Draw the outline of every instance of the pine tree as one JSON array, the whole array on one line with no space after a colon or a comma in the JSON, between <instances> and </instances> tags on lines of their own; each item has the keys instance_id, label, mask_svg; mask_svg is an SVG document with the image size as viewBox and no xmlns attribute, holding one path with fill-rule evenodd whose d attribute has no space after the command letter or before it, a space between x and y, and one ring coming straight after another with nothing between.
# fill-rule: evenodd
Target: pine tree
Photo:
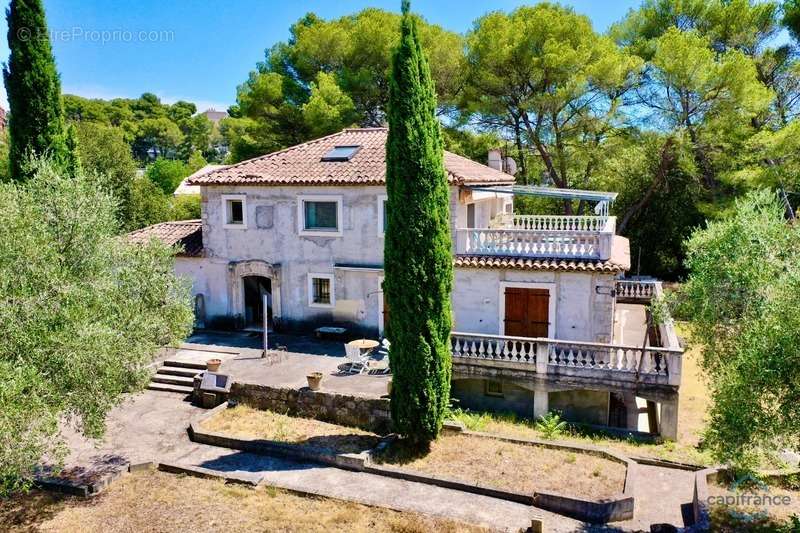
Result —
<instances>
[{"instance_id":1,"label":"pine tree","mask_svg":"<svg viewBox=\"0 0 800 533\"><path fill-rule=\"evenodd\" d=\"M425 445L438 436L449 401L451 366L449 335L451 327L451 308L450 297L453 275L449 214L449 189L444 170L441 131L435 114L436 95L427 60L421 48L414 17L409 12L409 1L402 2L401 42L394 54L391 74L388 117L389 129L387 144L387 227L385 243L385 274L384 289L390 309L388 331L392 341L390 358L393 377L391 407L392 419L398 432L421 445Z\"/></svg>"},{"instance_id":2,"label":"pine tree","mask_svg":"<svg viewBox=\"0 0 800 533\"><path fill-rule=\"evenodd\" d=\"M8 42L10 50L10 59L3 72L10 110L8 126L9 136L9 155L12 179L23 181L31 177L27 162L29 157L47 154L58 167L71 174L76 166L75 154L71 152L62 108L60 82L53 55L42 0L12 0L6 13L8 26Z\"/></svg>"}]
</instances>

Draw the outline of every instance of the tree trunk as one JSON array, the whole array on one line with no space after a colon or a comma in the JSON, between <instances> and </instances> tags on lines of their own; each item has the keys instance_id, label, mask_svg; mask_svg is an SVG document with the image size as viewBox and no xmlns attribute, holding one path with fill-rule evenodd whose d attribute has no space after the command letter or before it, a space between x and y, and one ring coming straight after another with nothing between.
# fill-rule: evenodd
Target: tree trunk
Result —
<instances>
[{"instance_id":1,"label":"tree trunk","mask_svg":"<svg viewBox=\"0 0 800 533\"><path fill-rule=\"evenodd\" d=\"M687 128L693 148L694 159L698 167L699 168L705 184L709 189L714 189L717 187L717 183L712 165L704 149L701 145L696 130L690 124Z\"/></svg>"},{"instance_id":2,"label":"tree trunk","mask_svg":"<svg viewBox=\"0 0 800 533\"><path fill-rule=\"evenodd\" d=\"M665 142L661 150L658 168L654 174L652 182L641 199L626 211L617 227L618 232L622 234L627 226L631 219L647 206L658 189L665 183L668 174L670 170L674 165L676 158L674 151L674 142L672 138L668 138Z\"/></svg>"}]
</instances>

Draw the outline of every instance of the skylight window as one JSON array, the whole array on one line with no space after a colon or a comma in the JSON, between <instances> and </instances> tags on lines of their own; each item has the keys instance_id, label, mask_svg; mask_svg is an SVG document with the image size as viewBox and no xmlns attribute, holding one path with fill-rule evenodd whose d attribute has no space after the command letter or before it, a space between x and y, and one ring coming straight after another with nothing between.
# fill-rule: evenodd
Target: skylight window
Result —
<instances>
[{"instance_id":1,"label":"skylight window","mask_svg":"<svg viewBox=\"0 0 800 533\"><path fill-rule=\"evenodd\" d=\"M348 161L360 150L361 146L336 146L323 156L322 161Z\"/></svg>"}]
</instances>

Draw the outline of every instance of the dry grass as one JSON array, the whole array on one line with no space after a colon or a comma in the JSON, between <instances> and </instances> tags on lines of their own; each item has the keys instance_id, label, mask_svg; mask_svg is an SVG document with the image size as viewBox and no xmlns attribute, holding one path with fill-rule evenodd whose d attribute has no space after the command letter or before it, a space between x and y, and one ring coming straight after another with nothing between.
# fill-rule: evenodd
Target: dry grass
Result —
<instances>
[{"instance_id":1,"label":"dry grass","mask_svg":"<svg viewBox=\"0 0 800 533\"><path fill-rule=\"evenodd\" d=\"M800 491L773 485L758 487L741 488L732 491L730 485L722 485L715 483L709 483L709 496L714 497L733 497L746 495L751 497L750 502L756 503L758 498L769 497L773 501L764 504L748 505L748 500L740 499L740 505L712 504L711 516L715 531L798 531L789 526L791 516L800 516ZM795 527L800 527L799 521Z\"/></svg>"},{"instance_id":2,"label":"dry grass","mask_svg":"<svg viewBox=\"0 0 800 533\"><path fill-rule=\"evenodd\" d=\"M88 500L71 497L56 497L35 493L15 498L10 505L0 504L0 515L3 531L109 533L196 531L209 532L252 532L256 531L287 532L375 532L420 533L432 531L441 532L479 532L487 530L457 522L323 498L300 496L272 488L250 488L225 484L221 481L171 475L158 472L144 472L125 476L110 486L108 490L99 496Z\"/></svg>"},{"instance_id":3,"label":"dry grass","mask_svg":"<svg viewBox=\"0 0 800 533\"><path fill-rule=\"evenodd\" d=\"M306 418L294 417L274 412L255 409L244 405L230 409L226 409L201 423L201 427L209 431L226 434L230 436L270 440L288 443L307 445L328 450L333 453L357 453L374 447L379 442L379 437L372 433L355 428L337 425Z\"/></svg>"},{"instance_id":4,"label":"dry grass","mask_svg":"<svg viewBox=\"0 0 800 533\"><path fill-rule=\"evenodd\" d=\"M705 418L711 403L705 378L699 365L701 355L699 346L693 346L688 348L683 356L682 374L678 415L678 442L685 446L698 446L706 423ZM678 324L678 334L685 334L685 325Z\"/></svg>"},{"instance_id":5,"label":"dry grass","mask_svg":"<svg viewBox=\"0 0 800 533\"><path fill-rule=\"evenodd\" d=\"M458 434L442 436L431 444L430 452L424 456L408 451L404 442L398 441L376 460L384 463L399 465L409 469L466 482L529 494L538 491L556 492L566 495L598 500L615 496L623 491L626 467L619 463L587 454L512 443L486 438Z\"/></svg>"}]
</instances>

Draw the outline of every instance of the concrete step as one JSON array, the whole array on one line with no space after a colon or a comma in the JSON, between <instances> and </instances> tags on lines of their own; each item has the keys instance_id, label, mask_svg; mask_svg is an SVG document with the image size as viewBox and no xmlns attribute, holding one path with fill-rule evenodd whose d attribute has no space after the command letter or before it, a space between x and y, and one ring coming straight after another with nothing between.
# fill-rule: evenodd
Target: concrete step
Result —
<instances>
[{"instance_id":1,"label":"concrete step","mask_svg":"<svg viewBox=\"0 0 800 533\"><path fill-rule=\"evenodd\" d=\"M157 369L157 374L170 375L182 376L187 377L193 377L199 373L200 369L191 369L176 367L167 366L163 366Z\"/></svg>"},{"instance_id":2,"label":"concrete step","mask_svg":"<svg viewBox=\"0 0 800 533\"><path fill-rule=\"evenodd\" d=\"M166 360L163 364L164 366L184 368L202 370L206 370L206 364L204 363L176 360Z\"/></svg>"},{"instance_id":3,"label":"concrete step","mask_svg":"<svg viewBox=\"0 0 800 533\"><path fill-rule=\"evenodd\" d=\"M161 383L155 383L151 382L147 388L150 390L154 390L158 391L178 393L186 395L193 393L193 388L184 386L167 384Z\"/></svg>"},{"instance_id":4,"label":"concrete step","mask_svg":"<svg viewBox=\"0 0 800 533\"><path fill-rule=\"evenodd\" d=\"M177 385L181 386L185 386L191 388L193 387L193 378L191 377L180 376L170 375L163 375L157 372L151 379L151 383L159 383Z\"/></svg>"}]
</instances>

